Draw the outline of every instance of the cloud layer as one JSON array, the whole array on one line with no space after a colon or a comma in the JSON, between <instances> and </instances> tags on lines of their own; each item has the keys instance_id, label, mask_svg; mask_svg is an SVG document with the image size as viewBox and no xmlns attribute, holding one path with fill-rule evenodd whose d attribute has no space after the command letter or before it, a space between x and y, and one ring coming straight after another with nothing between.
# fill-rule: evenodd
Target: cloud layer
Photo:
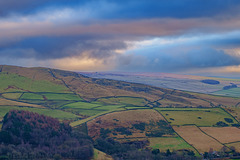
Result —
<instances>
[{"instance_id":1,"label":"cloud layer","mask_svg":"<svg viewBox=\"0 0 240 160\"><path fill-rule=\"evenodd\" d=\"M240 51L239 53L240 35L240 0L218 0L212 1L194 0L175 0L171 1L167 0L130 0L123 0L119 1L113 0L70 0L54 0L50 1L44 0L39 1L31 0L22 0L18 2L11 0L0 2L0 55L2 58L0 62L5 64L22 65L28 62L30 66L37 66L42 65L46 66L79 71L88 70L86 71L109 70L134 71L149 71L176 72L209 68L237 68L240 64Z\"/></svg>"}]
</instances>

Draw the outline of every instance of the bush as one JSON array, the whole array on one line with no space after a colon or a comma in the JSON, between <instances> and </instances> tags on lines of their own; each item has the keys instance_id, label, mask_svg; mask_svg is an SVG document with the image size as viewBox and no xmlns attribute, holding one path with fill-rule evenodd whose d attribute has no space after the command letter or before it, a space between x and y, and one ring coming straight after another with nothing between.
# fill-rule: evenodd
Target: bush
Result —
<instances>
[{"instance_id":1,"label":"bush","mask_svg":"<svg viewBox=\"0 0 240 160\"><path fill-rule=\"evenodd\" d=\"M133 127L139 130L144 131L145 130L145 126L146 124L142 122L138 124L133 124Z\"/></svg>"},{"instance_id":2,"label":"bush","mask_svg":"<svg viewBox=\"0 0 240 160\"><path fill-rule=\"evenodd\" d=\"M225 127L230 126L224 122L220 121L216 123L216 126L221 127Z\"/></svg>"},{"instance_id":3,"label":"bush","mask_svg":"<svg viewBox=\"0 0 240 160\"><path fill-rule=\"evenodd\" d=\"M233 123L233 120L230 118L224 118L225 121L229 123Z\"/></svg>"},{"instance_id":4,"label":"bush","mask_svg":"<svg viewBox=\"0 0 240 160\"><path fill-rule=\"evenodd\" d=\"M124 127L121 127L113 129L117 132L120 132L120 134L125 135L132 135L132 132L127 128Z\"/></svg>"}]
</instances>

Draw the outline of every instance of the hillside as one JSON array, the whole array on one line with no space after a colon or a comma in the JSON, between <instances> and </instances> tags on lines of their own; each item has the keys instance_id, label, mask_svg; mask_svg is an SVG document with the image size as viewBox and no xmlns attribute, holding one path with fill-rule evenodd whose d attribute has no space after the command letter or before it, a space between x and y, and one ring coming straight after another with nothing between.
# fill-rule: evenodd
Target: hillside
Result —
<instances>
[{"instance_id":1,"label":"hillside","mask_svg":"<svg viewBox=\"0 0 240 160\"><path fill-rule=\"evenodd\" d=\"M105 78L130 82L136 82L140 83L154 86L158 87L174 89L187 91L194 92L204 93L208 94L228 96L231 97L240 97L240 81L239 79L227 78L207 77L201 76L185 75L169 73L146 73L142 72L138 73L113 72L112 72L81 72L81 74L91 77L96 78ZM234 87L236 88L231 88L232 85L236 86Z\"/></svg>"},{"instance_id":2,"label":"hillside","mask_svg":"<svg viewBox=\"0 0 240 160\"><path fill-rule=\"evenodd\" d=\"M201 105L205 107L209 107L213 104L218 105L219 98L215 96L209 96L209 99L204 95L179 91L176 90L160 88L136 83L132 83L121 81L105 79L90 78L74 72L65 71L47 68L27 68L11 66L0 66L1 76L1 82L0 89L1 93L14 93L16 94L29 92L30 93L39 93L50 92L59 94L63 93L68 94L76 94L81 98L86 101L95 101L100 98L119 97L123 96L136 97L140 97L145 99L150 102L159 102L164 105L170 105L172 104L181 106L186 105L195 107ZM238 102L238 100L227 98L225 99L231 101L231 106L235 106ZM228 102L221 102L222 105L229 105ZM10 95L5 94L6 97Z\"/></svg>"},{"instance_id":3,"label":"hillside","mask_svg":"<svg viewBox=\"0 0 240 160\"><path fill-rule=\"evenodd\" d=\"M91 78L78 73L47 68L28 68L2 65L0 68L0 120L12 109L34 112L55 118L68 123L77 130L87 133L94 141L94 147L99 150L111 155L115 158L123 158L122 150L108 150L99 144L100 142L114 147L127 147L124 145L134 145L134 153L138 154L136 148L140 149L155 149L157 155L159 156L168 149L174 155L178 155L176 151L181 152L181 155L191 155L193 151L195 155L200 156L201 153L207 152L211 149L218 151L224 147L228 148L228 152L221 155L227 157L230 153L235 156L240 150L239 145L240 137L234 134L240 132L239 126L240 114L240 99L236 98L216 96L194 92L189 92L172 89L160 88L138 83L133 83L121 81L106 79ZM196 140L192 137L196 132L202 140L200 141ZM222 134L216 135L212 134L220 128ZM225 140L224 135L235 137L230 140ZM211 145L206 146L207 142L211 142ZM152 155L146 151L151 158ZM110 138L115 141L109 141ZM160 150L159 155L157 150Z\"/></svg>"}]
</instances>

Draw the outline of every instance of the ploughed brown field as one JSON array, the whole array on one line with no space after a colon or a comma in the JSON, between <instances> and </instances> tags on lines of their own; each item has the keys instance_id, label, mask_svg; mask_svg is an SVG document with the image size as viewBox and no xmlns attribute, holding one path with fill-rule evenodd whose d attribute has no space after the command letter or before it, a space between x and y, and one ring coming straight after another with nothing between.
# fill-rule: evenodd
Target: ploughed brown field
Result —
<instances>
[{"instance_id":1,"label":"ploughed brown field","mask_svg":"<svg viewBox=\"0 0 240 160\"><path fill-rule=\"evenodd\" d=\"M201 130L212 137L213 137L222 143L228 143L240 141L240 129L236 127L200 127Z\"/></svg>"},{"instance_id":2,"label":"ploughed brown field","mask_svg":"<svg viewBox=\"0 0 240 160\"><path fill-rule=\"evenodd\" d=\"M176 127L178 126L173 126L174 130L184 139L191 145L197 149L200 153L209 152L209 151L212 147L213 150L222 150L220 149L224 146L223 145L214 139L203 133L198 127L194 126L184 126Z\"/></svg>"}]
</instances>

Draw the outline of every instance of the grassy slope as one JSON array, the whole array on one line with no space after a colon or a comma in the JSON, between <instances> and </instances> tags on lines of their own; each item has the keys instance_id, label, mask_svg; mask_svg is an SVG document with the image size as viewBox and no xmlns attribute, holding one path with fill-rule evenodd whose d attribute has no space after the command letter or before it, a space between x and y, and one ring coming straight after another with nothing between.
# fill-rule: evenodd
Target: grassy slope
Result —
<instances>
[{"instance_id":1,"label":"grassy slope","mask_svg":"<svg viewBox=\"0 0 240 160\"><path fill-rule=\"evenodd\" d=\"M44 100L43 96L39 94L31 93L24 93L21 97L22 100L25 100L23 99L28 100L34 100L32 99L40 100Z\"/></svg>"},{"instance_id":2,"label":"grassy slope","mask_svg":"<svg viewBox=\"0 0 240 160\"><path fill-rule=\"evenodd\" d=\"M240 101L239 99L201 94L158 88L140 84L103 79L99 79L89 78L73 72L63 71L45 68L23 68L11 66L4 66L3 70L0 74L0 96L10 99L18 100L21 95L21 92L32 92L30 93L24 93L21 99L28 99L24 102L30 103L41 104L47 107L58 109L39 109L26 107L8 106L0 106L2 117L10 108L15 109L23 109L32 111L62 119L77 119L80 117L75 114L79 114L90 117L72 122L71 125L74 126L84 123L102 115L121 110L130 109L137 109L145 107L162 107L157 102L163 103L164 105L183 106L185 105L195 107L201 105L205 107L227 106L229 107L236 106ZM214 108L211 112L199 111L199 109L195 109L194 111L167 111L160 108L160 111L170 123L170 121L164 113L171 114L175 119L172 123L180 124L180 125L189 124L189 118L191 122L200 126L211 125L224 118L229 118L229 115L222 110L220 111ZM178 122L183 118L188 120L181 123ZM199 117L200 112L202 122L195 118ZM9 93L17 91L19 93ZM193 113L192 116L188 113Z\"/></svg>"},{"instance_id":3,"label":"grassy slope","mask_svg":"<svg viewBox=\"0 0 240 160\"><path fill-rule=\"evenodd\" d=\"M125 73L104 73L99 72L95 73L82 73L91 77L100 78L106 78L125 81L131 82L135 82L139 83L146 84L158 87L166 88L170 88L179 90L183 90L193 92L209 93L213 92L215 95L214 91L218 91L222 90L223 87L229 85L233 83L239 84L240 80L238 79L216 78L212 77L192 76L186 75L182 75L163 73L133 73L129 74ZM214 85L203 83L200 81L205 79L210 79L217 80L221 83L220 84Z\"/></svg>"},{"instance_id":4,"label":"grassy slope","mask_svg":"<svg viewBox=\"0 0 240 160\"><path fill-rule=\"evenodd\" d=\"M147 104L147 101L146 100L142 98L126 97L114 97L110 98L101 98L96 101L101 102L108 104L124 104L128 105L143 106Z\"/></svg>"},{"instance_id":5,"label":"grassy slope","mask_svg":"<svg viewBox=\"0 0 240 160\"><path fill-rule=\"evenodd\" d=\"M172 104L180 104L181 107L183 103L194 107L201 105L205 107L212 107L211 103L217 106L222 98L220 97L213 96L201 94L195 94L179 91L175 91L170 89L166 89L153 87L146 85L113 80L89 78L73 72L64 71L45 68L23 68L11 66L4 66L0 76L5 77L4 79L0 78L0 92L7 92L16 90L20 91L25 90L29 90L33 92L54 92L61 93L72 92L79 94L84 100L90 101L105 97L117 97L122 96L130 98L122 100L121 98L116 99L112 98L109 102L118 100L121 103L125 103L137 105L143 105L148 102L144 101L146 100L135 98L138 97L144 98L150 101L165 100L172 102ZM221 104L226 105L235 105L240 101L233 98L225 98L224 101L221 101ZM9 86L14 85L15 87L5 90ZM105 99L100 99L103 101Z\"/></svg>"},{"instance_id":6,"label":"grassy slope","mask_svg":"<svg viewBox=\"0 0 240 160\"><path fill-rule=\"evenodd\" d=\"M150 143L150 147L152 147L154 149L159 149L163 151L167 151L165 150L169 149L172 151L174 150L185 149L189 149L194 150L189 144L185 142L182 138L178 137L159 137L155 138L149 138Z\"/></svg>"},{"instance_id":7,"label":"grassy slope","mask_svg":"<svg viewBox=\"0 0 240 160\"><path fill-rule=\"evenodd\" d=\"M68 120L72 120L80 118L80 117L71 113L62 111L60 110L45 109L35 108L25 107L9 106L0 106L0 118L3 118L5 114L11 110L24 110L34 112L48 116L55 118Z\"/></svg>"},{"instance_id":8,"label":"grassy slope","mask_svg":"<svg viewBox=\"0 0 240 160\"><path fill-rule=\"evenodd\" d=\"M5 98L12 99L17 99L23 94L21 93L5 93L1 95Z\"/></svg>"},{"instance_id":9,"label":"grassy slope","mask_svg":"<svg viewBox=\"0 0 240 160\"><path fill-rule=\"evenodd\" d=\"M105 153L99 150L94 148L94 156L92 160L113 160L113 158L109 155L108 155Z\"/></svg>"},{"instance_id":10,"label":"grassy slope","mask_svg":"<svg viewBox=\"0 0 240 160\"><path fill-rule=\"evenodd\" d=\"M67 88L65 86L56 84L53 83L45 80L33 80L29 78L21 76L16 74L8 73L5 72L0 74L0 91L3 92L22 91L41 92L66 92Z\"/></svg>"},{"instance_id":11,"label":"grassy slope","mask_svg":"<svg viewBox=\"0 0 240 160\"><path fill-rule=\"evenodd\" d=\"M215 91L217 92L212 92L212 94L220 95L232 97L240 97L240 88L234 88L226 90Z\"/></svg>"},{"instance_id":12,"label":"grassy slope","mask_svg":"<svg viewBox=\"0 0 240 160\"><path fill-rule=\"evenodd\" d=\"M83 99L78 96L79 95L71 94L63 94L49 93L44 93L43 95L49 100L72 100L79 101Z\"/></svg>"},{"instance_id":13,"label":"grassy slope","mask_svg":"<svg viewBox=\"0 0 240 160\"><path fill-rule=\"evenodd\" d=\"M163 109L158 109L162 114L171 124L172 125L188 125L193 124L199 126L210 126L208 127L215 125L217 122L222 121L226 123L227 123L224 119L224 118L228 118L232 119L234 123L239 123L234 119L227 113L221 109L219 108L204 109L196 108L183 108L179 109L171 108L165 108Z\"/></svg>"}]
</instances>

